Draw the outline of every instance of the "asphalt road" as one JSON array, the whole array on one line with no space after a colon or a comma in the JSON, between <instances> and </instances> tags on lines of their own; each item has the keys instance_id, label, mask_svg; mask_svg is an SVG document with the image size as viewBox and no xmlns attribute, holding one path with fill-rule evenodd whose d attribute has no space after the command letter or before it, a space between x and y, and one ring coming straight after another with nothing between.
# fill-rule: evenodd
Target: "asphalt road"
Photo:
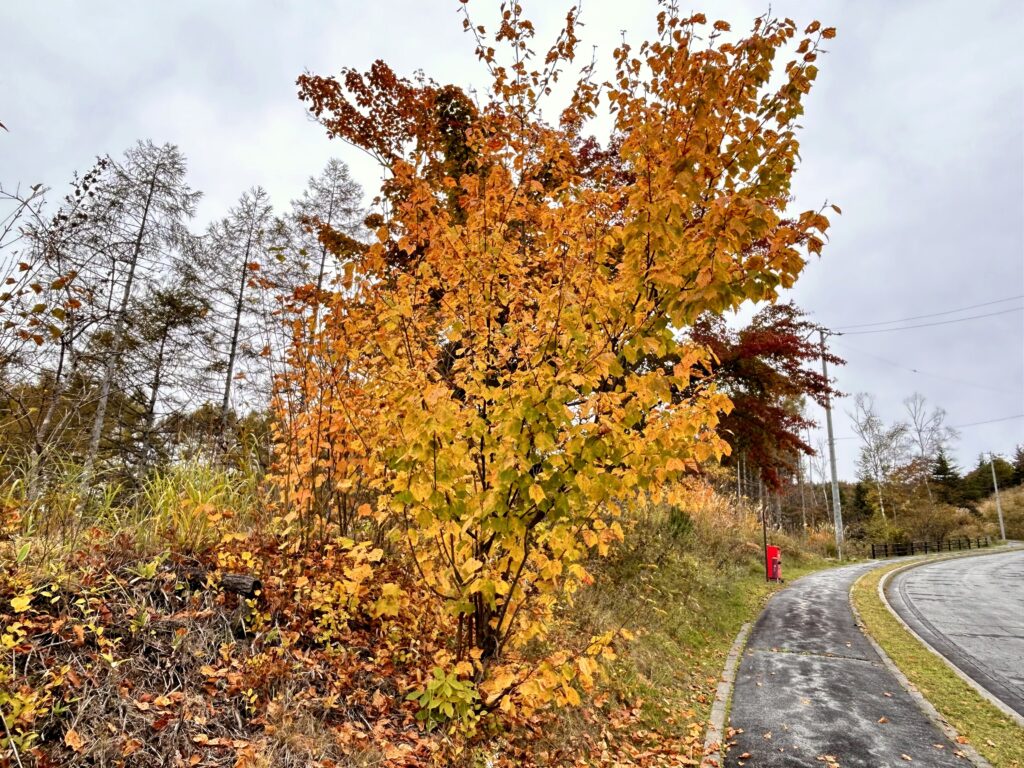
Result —
<instances>
[{"instance_id":1,"label":"asphalt road","mask_svg":"<svg viewBox=\"0 0 1024 768\"><path fill-rule=\"evenodd\" d=\"M920 709L885 666L854 621L848 594L853 581L878 563L866 563L834 569L802 578L771 599L753 628L736 677L730 721L733 729L740 729L724 763L728 766L806 768L908 766L969 766L969 762Z\"/></svg>"},{"instance_id":2,"label":"asphalt road","mask_svg":"<svg viewBox=\"0 0 1024 768\"><path fill-rule=\"evenodd\" d=\"M1012 552L937 562L908 570L893 577L887 585L886 596L892 606L913 629L935 649L1009 707L1024 717L1024 549Z\"/></svg>"}]
</instances>

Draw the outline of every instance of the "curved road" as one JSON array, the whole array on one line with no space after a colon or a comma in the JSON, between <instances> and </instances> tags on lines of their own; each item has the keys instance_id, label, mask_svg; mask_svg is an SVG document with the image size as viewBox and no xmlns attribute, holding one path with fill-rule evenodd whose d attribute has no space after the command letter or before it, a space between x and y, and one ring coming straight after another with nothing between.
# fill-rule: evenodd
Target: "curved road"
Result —
<instances>
[{"instance_id":1,"label":"curved road","mask_svg":"<svg viewBox=\"0 0 1024 768\"><path fill-rule=\"evenodd\" d=\"M827 768L831 766L876 768L913 765L966 768L970 764L934 723L927 717L884 664L855 622L849 600L850 585L864 572L880 565L876 562L831 569L802 578L770 599L752 631L737 672L730 718L732 727L739 730L725 760L726 766Z\"/></svg>"},{"instance_id":2,"label":"curved road","mask_svg":"<svg viewBox=\"0 0 1024 768\"><path fill-rule=\"evenodd\" d=\"M935 562L902 572L891 579L886 588L886 598L908 625L936 650L1010 708L1024 717L1024 549L1011 552Z\"/></svg>"}]
</instances>

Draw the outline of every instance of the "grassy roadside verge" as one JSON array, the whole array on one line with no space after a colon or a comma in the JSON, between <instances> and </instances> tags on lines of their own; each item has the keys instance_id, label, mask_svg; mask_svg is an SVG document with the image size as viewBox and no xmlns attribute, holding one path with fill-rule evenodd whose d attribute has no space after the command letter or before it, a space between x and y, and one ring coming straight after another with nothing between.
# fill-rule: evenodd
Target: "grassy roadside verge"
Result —
<instances>
[{"instance_id":1,"label":"grassy roadside verge","mask_svg":"<svg viewBox=\"0 0 1024 768\"><path fill-rule=\"evenodd\" d=\"M707 722L718 680L735 638L744 623L756 621L767 599L786 585L765 582L759 562L739 573L717 573L686 596L679 594L681 564L672 563L664 567L648 586L648 593L666 597L640 614L634 640L624 648L617 666L617 682L634 695L645 699L644 716L650 726L661 727L685 702L701 722ZM835 561L808 557L805 561L788 570L787 581L836 565ZM628 610L624 601L616 612ZM701 689L699 695L693 696L695 686Z\"/></svg>"},{"instance_id":2,"label":"grassy roadside verge","mask_svg":"<svg viewBox=\"0 0 1024 768\"><path fill-rule=\"evenodd\" d=\"M1024 731L949 669L947 665L904 629L879 598L877 590L879 582L884 575L904 565L896 564L890 567L873 570L857 581L852 590L853 601L869 633L880 645L896 665L950 724L996 768L1024 768Z\"/></svg>"}]
</instances>

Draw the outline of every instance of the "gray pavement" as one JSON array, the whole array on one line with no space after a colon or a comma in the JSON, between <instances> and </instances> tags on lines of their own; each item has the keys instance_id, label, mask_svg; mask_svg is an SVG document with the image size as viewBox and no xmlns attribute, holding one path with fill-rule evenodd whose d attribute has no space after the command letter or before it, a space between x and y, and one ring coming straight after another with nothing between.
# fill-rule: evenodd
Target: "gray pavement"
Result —
<instances>
[{"instance_id":1,"label":"gray pavement","mask_svg":"<svg viewBox=\"0 0 1024 768\"><path fill-rule=\"evenodd\" d=\"M879 564L869 563L839 568L805 577L771 599L753 628L739 668L732 701L731 727L739 730L725 760L726 766L842 768L884 768L888 766L969 766L969 762L922 711L887 668L855 623L849 601L849 589L857 577Z\"/></svg>"},{"instance_id":2,"label":"gray pavement","mask_svg":"<svg viewBox=\"0 0 1024 768\"><path fill-rule=\"evenodd\" d=\"M1024 549L1011 552L938 562L914 568L896 575L887 584L886 595L891 605L922 638L965 673L1016 712L1024 717Z\"/></svg>"}]
</instances>

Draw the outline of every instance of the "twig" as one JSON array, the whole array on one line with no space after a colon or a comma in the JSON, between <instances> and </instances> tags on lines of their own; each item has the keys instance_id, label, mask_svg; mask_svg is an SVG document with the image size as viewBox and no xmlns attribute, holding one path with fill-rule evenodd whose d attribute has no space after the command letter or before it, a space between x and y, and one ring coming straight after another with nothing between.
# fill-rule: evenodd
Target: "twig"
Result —
<instances>
[{"instance_id":1,"label":"twig","mask_svg":"<svg viewBox=\"0 0 1024 768\"><path fill-rule=\"evenodd\" d=\"M19 768L24 768L23 764L20 758L20 754L14 741L13 735L1 710L0 713L0 721L3 725L4 731L7 735L9 743L13 752Z\"/></svg>"}]
</instances>

